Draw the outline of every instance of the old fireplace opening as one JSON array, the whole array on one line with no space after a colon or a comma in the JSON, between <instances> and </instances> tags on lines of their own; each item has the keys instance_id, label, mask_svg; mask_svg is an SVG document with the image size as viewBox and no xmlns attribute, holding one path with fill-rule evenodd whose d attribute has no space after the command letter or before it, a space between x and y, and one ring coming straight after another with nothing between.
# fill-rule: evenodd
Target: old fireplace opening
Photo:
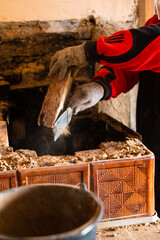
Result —
<instances>
[{"instance_id":1,"label":"old fireplace opening","mask_svg":"<svg viewBox=\"0 0 160 240\"><path fill-rule=\"evenodd\" d=\"M88 110L84 112L82 112L76 116L74 116L70 124L70 130L71 134L68 136L61 136L55 143L52 137L45 132L44 129L38 126L37 121L40 110L45 96L48 88L48 86L43 87L30 88L22 89L18 89L12 90L10 96L10 100L11 104L9 112L9 120L8 129L9 145L13 147L14 150L21 149L28 149L36 151L38 156L49 155L55 156L62 155L71 155L78 151L86 150L97 149L101 142L112 141L122 141L126 139L123 134L118 132L104 121L92 117L92 111Z\"/></svg>"}]
</instances>

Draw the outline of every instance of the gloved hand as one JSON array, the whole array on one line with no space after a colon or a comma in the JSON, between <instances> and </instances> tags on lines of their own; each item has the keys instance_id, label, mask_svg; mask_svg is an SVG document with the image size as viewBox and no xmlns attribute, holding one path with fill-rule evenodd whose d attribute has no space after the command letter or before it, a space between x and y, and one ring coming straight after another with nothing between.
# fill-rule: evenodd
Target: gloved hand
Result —
<instances>
[{"instance_id":1,"label":"gloved hand","mask_svg":"<svg viewBox=\"0 0 160 240\"><path fill-rule=\"evenodd\" d=\"M102 98L104 94L104 88L99 83L95 82L90 82L77 87L76 87L72 96L69 101L68 106L69 107L73 108L73 111L75 115L79 112L91 107L98 103Z\"/></svg>"},{"instance_id":2,"label":"gloved hand","mask_svg":"<svg viewBox=\"0 0 160 240\"><path fill-rule=\"evenodd\" d=\"M62 80L64 78L69 66L74 66L74 73L71 74L75 76L79 69L80 68L88 64L85 54L84 45L85 43L82 44L77 46L76 46L64 48L63 50L57 51L53 57L52 58L50 64L50 70L48 76L48 77L52 77L53 76L57 73L59 72L59 77L58 75L59 80Z\"/></svg>"}]
</instances>

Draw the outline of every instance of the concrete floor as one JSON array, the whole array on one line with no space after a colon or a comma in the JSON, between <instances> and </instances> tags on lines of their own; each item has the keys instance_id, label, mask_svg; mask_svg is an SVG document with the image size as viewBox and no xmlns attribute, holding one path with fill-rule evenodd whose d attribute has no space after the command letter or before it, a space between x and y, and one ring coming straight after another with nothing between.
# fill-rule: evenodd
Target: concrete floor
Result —
<instances>
[{"instance_id":1,"label":"concrete floor","mask_svg":"<svg viewBox=\"0 0 160 240\"><path fill-rule=\"evenodd\" d=\"M139 225L126 226L122 227L112 228L109 229L105 228L105 223L103 223L103 225L100 223L97 228L97 240L139 240L155 240L160 239L160 220L159 218L156 222L152 223L147 223Z\"/></svg>"}]
</instances>

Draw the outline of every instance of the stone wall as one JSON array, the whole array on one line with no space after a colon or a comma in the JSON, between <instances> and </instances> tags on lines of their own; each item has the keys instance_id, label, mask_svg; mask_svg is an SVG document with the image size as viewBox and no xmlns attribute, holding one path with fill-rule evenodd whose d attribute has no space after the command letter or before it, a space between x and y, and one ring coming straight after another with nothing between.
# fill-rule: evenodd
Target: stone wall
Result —
<instances>
[{"instance_id":1,"label":"stone wall","mask_svg":"<svg viewBox=\"0 0 160 240\"><path fill-rule=\"evenodd\" d=\"M77 21L71 21L64 24L60 22L43 22L38 21L34 22L23 23L21 22L5 23L0 23L0 76L4 77L6 81L9 81L11 85L11 89L18 87L22 88L27 87L33 87L37 85L45 85L49 83L47 77L49 64L51 57L56 51L68 46L79 44L87 39L91 39L91 34L92 24L90 21L86 22L85 26L78 25ZM56 29L59 28L59 31Z\"/></svg>"}]
</instances>

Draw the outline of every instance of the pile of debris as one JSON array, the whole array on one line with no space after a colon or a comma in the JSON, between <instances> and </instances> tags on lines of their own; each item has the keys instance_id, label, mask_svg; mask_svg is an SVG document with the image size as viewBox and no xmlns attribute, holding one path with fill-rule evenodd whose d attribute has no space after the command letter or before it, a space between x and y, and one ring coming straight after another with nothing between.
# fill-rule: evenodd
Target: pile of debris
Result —
<instances>
[{"instance_id":1,"label":"pile of debris","mask_svg":"<svg viewBox=\"0 0 160 240\"><path fill-rule=\"evenodd\" d=\"M139 157L150 154L150 151L143 145L141 141L135 138L126 138L126 140L124 141L113 142L113 141L109 142L101 143L98 149L83 151L77 152L73 155L68 155L54 156L46 155L38 157L36 152L32 150L25 149L21 149L14 151L12 147L0 146L0 171L16 170L20 169L33 168L51 166L58 166L83 163L86 162L92 162L105 160L110 159L121 159Z\"/></svg>"}]
</instances>

